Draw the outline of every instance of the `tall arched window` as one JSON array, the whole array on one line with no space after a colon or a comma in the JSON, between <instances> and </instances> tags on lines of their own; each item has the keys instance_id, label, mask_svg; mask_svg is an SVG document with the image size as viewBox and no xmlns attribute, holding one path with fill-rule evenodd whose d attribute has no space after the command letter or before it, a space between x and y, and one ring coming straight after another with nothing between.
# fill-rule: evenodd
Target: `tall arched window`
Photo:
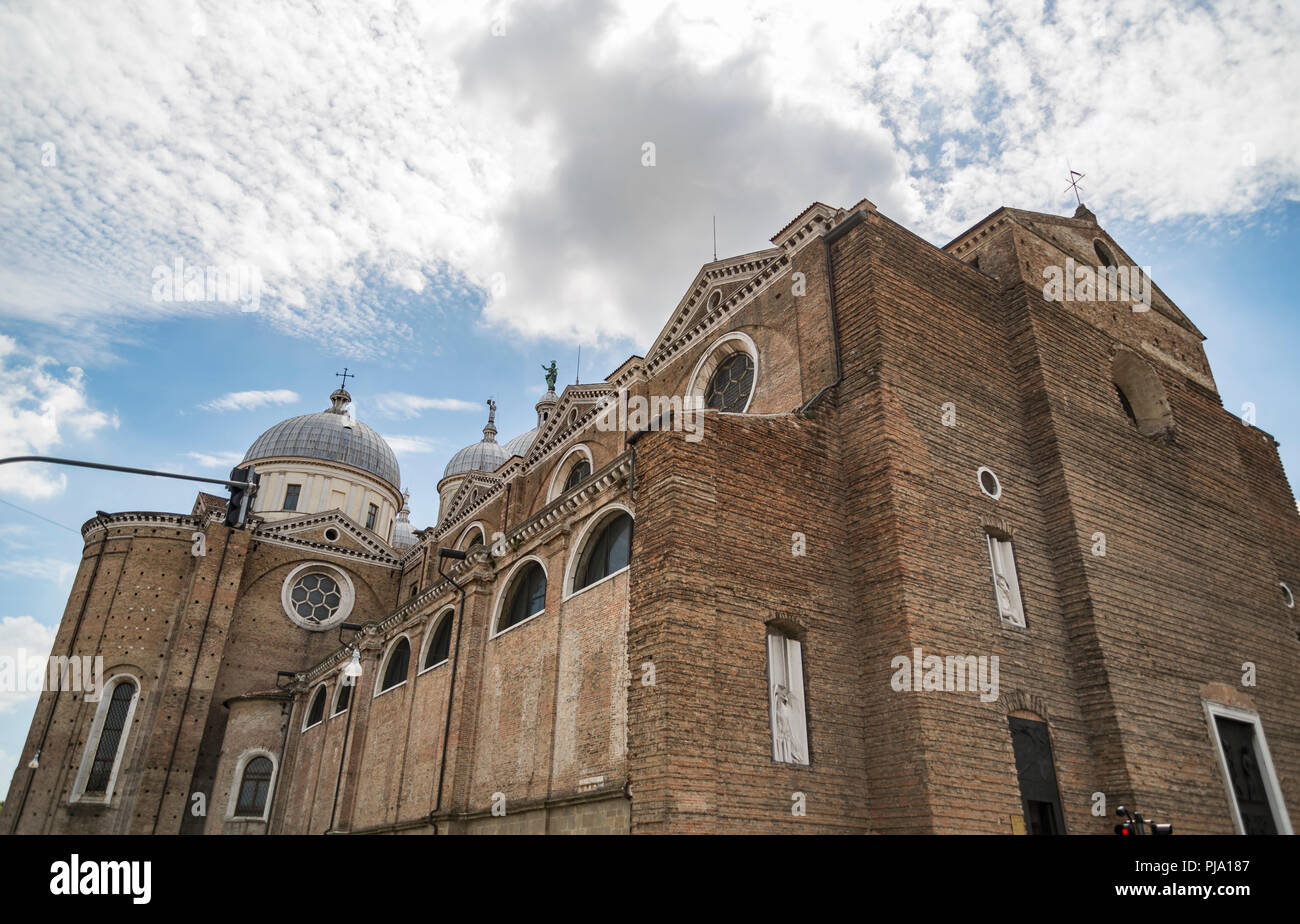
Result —
<instances>
[{"instance_id":1,"label":"tall arched window","mask_svg":"<svg viewBox=\"0 0 1300 924\"><path fill-rule=\"evenodd\" d=\"M248 761L244 768L240 784L237 802L233 813L235 817L249 817L260 818L265 815L274 770L272 762L268 757L259 755Z\"/></svg>"},{"instance_id":2,"label":"tall arched window","mask_svg":"<svg viewBox=\"0 0 1300 924\"><path fill-rule=\"evenodd\" d=\"M528 561L515 576L506 595L505 604L498 619L497 632L499 633L542 612L545 607L546 585L546 573L537 561Z\"/></svg>"},{"instance_id":3,"label":"tall arched window","mask_svg":"<svg viewBox=\"0 0 1300 924\"><path fill-rule=\"evenodd\" d=\"M454 611L448 610L442 616L429 642L421 669L428 669L449 660L451 641L451 636Z\"/></svg>"},{"instance_id":4,"label":"tall arched window","mask_svg":"<svg viewBox=\"0 0 1300 924\"><path fill-rule=\"evenodd\" d=\"M124 676L112 679L102 694L83 759L81 785L75 788L76 798L85 797L107 801L111 798L129 730L129 726L137 699L138 687L133 677Z\"/></svg>"},{"instance_id":5,"label":"tall arched window","mask_svg":"<svg viewBox=\"0 0 1300 924\"><path fill-rule=\"evenodd\" d=\"M629 565L633 523L631 516L621 511L602 526L584 551L574 582L574 592L606 578Z\"/></svg>"},{"instance_id":6,"label":"tall arched window","mask_svg":"<svg viewBox=\"0 0 1300 924\"><path fill-rule=\"evenodd\" d=\"M380 693L398 686L406 680L410 661L410 643L404 636L397 643L389 654L378 691Z\"/></svg>"},{"instance_id":7,"label":"tall arched window","mask_svg":"<svg viewBox=\"0 0 1300 924\"><path fill-rule=\"evenodd\" d=\"M353 679L350 683L351 678L341 676L336 689L334 701L334 705L331 711L331 716L338 715L344 712L349 708L352 687L356 684Z\"/></svg>"},{"instance_id":8,"label":"tall arched window","mask_svg":"<svg viewBox=\"0 0 1300 924\"><path fill-rule=\"evenodd\" d=\"M304 724L304 731L318 724L323 720L326 703L326 687L322 684L313 695Z\"/></svg>"}]
</instances>

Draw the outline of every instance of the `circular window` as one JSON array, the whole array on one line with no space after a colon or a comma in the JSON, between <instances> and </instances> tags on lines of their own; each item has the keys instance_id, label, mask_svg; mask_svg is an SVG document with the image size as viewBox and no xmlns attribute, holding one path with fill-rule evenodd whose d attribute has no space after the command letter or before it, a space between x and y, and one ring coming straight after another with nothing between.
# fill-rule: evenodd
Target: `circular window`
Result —
<instances>
[{"instance_id":1,"label":"circular window","mask_svg":"<svg viewBox=\"0 0 1300 924\"><path fill-rule=\"evenodd\" d=\"M980 488L984 494L995 500L999 498L1002 490L999 480L995 473L986 467L980 467L977 474Z\"/></svg>"},{"instance_id":2,"label":"circular window","mask_svg":"<svg viewBox=\"0 0 1300 924\"><path fill-rule=\"evenodd\" d=\"M334 627L343 622L351 612L355 598L355 591L348 576L332 566L310 563L296 567L286 578L282 591L282 603L286 613L298 626L315 631L323 631Z\"/></svg>"},{"instance_id":3,"label":"circular window","mask_svg":"<svg viewBox=\"0 0 1300 924\"><path fill-rule=\"evenodd\" d=\"M333 528L325 529L324 538L330 542L336 542L339 538L339 532Z\"/></svg>"},{"instance_id":4,"label":"circular window","mask_svg":"<svg viewBox=\"0 0 1300 924\"><path fill-rule=\"evenodd\" d=\"M747 353L737 352L726 358L715 370L705 390L705 403L707 407L730 412L743 412L748 403L754 380L754 364L752 359Z\"/></svg>"},{"instance_id":5,"label":"circular window","mask_svg":"<svg viewBox=\"0 0 1300 924\"><path fill-rule=\"evenodd\" d=\"M709 296L708 303L708 310L711 311L717 308L721 300L721 294L720 290L716 290Z\"/></svg>"},{"instance_id":6,"label":"circular window","mask_svg":"<svg viewBox=\"0 0 1300 924\"><path fill-rule=\"evenodd\" d=\"M1288 608L1294 608L1295 604L1295 601L1293 593L1289 586L1285 583L1279 581L1279 585L1281 590L1284 603Z\"/></svg>"},{"instance_id":7,"label":"circular window","mask_svg":"<svg viewBox=\"0 0 1300 924\"><path fill-rule=\"evenodd\" d=\"M1099 239L1094 242L1094 250L1101 265L1113 267L1117 265L1115 258L1107 246Z\"/></svg>"}]
</instances>

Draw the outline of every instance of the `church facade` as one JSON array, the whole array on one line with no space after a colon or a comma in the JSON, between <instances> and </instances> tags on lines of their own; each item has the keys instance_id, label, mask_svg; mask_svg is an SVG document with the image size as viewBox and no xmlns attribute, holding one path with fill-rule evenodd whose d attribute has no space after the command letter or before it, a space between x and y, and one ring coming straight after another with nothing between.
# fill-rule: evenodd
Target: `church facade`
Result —
<instances>
[{"instance_id":1,"label":"church facade","mask_svg":"<svg viewBox=\"0 0 1300 924\"><path fill-rule=\"evenodd\" d=\"M245 529L224 526L225 500L201 493L190 513L119 512L94 516L52 654L103 657L105 683L98 696L54 689L42 695L0 818L5 833L1110 833L1121 803L1187 833L1291 833L1300 794L1300 647L1292 588L1300 588L1300 517L1272 437L1223 408L1197 328L1081 206L1072 218L1002 208L939 249L862 202L847 210L814 203L772 238L773 247L703 265L644 357L634 355L602 381L554 390L554 365L532 431L498 443L493 405L481 440L454 455L440 481L438 522L413 529L395 456L379 435L348 414L349 393L336 390L327 410L278 423L245 456L262 479Z\"/></svg>"}]
</instances>

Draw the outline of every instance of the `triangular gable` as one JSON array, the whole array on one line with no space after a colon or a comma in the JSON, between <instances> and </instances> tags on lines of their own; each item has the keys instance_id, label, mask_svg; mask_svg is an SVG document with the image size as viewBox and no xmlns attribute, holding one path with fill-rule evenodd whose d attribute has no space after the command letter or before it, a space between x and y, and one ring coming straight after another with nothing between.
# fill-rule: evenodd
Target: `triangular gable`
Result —
<instances>
[{"instance_id":1,"label":"triangular gable","mask_svg":"<svg viewBox=\"0 0 1300 924\"><path fill-rule=\"evenodd\" d=\"M646 355L647 360L653 360L666 351L684 330L688 330L707 309L706 299L715 288L722 287L722 301L726 300L734 291L757 275L769 261L780 254L780 248L770 248L703 264Z\"/></svg>"},{"instance_id":2,"label":"triangular gable","mask_svg":"<svg viewBox=\"0 0 1300 924\"><path fill-rule=\"evenodd\" d=\"M496 492L504 480L500 476L479 471L473 471L466 474L447 504L447 510L442 518L445 523L455 519L460 513L473 508Z\"/></svg>"},{"instance_id":3,"label":"triangular gable","mask_svg":"<svg viewBox=\"0 0 1300 924\"><path fill-rule=\"evenodd\" d=\"M557 403L552 409L548 420L539 431L533 441L526 458L526 465L530 465L544 456L575 432L584 428L589 421L595 417L599 406L605 398L614 394L615 390L607 382L566 386Z\"/></svg>"},{"instance_id":4,"label":"triangular gable","mask_svg":"<svg viewBox=\"0 0 1300 924\"><path fill-rule=\"evenodd\" d=\"M351 551L395 561L398 555L388 544L379 540L341 511L334 509L291 519L262 524L255 530L254 538L270 538L286 540L297 540L312 546L324 546L337 551ZM316 536L329 527L335 527L340 532L340 539L332 543Z\"/></svg>"}]
</instances>

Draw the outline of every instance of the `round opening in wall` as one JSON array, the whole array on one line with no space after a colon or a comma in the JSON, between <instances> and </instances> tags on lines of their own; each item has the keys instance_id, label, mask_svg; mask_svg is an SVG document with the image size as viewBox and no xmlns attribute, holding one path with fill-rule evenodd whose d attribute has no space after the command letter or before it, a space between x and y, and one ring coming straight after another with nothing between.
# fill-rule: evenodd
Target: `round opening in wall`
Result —
<instances>
[{"instance_id":1,"label":"round opening in wall","mask_svg":"<svg viewBox=\"0 0 1300 924\"><path fill-rule=\"evenodd\" d=\"M1294 608L1295 604L1295 601L1293 593L1290 587L1285 582L1279 582L1284 604L1289 608Z\"/></svg>"},{"instance_id":2,"label":"round opening in wall","mask_svg":"<svg viewBox=\"0 0 1300 924\"><path fill-rule=\"evenodd\" d=\"M1117 265L1115 258L1107 246L1099 239L1094 242L1094 250L1101 266L1113 267Z\"/></svg>"},{"instance_id":3,"label":"round opening in wall","mask_svg":"<svg viewBox=\"0 0 1300 924\"><path fill-rule=\"evenodd\" d=\"M338 530L334 528L329 528L324 531L324 538L330 542L337 542L340 536Z\"/></svg>"},{"instance_id":4,"label":"round opening in wall","mask_svg":"<svg viewBox=\"0 0 1300 924\"><path fill-rule=\"evenodd\" d=\"M979 486L982 492L986 495L995 500L999 498L1002 490L999 480L995 473L986 467L980 467L977 474Z\"/></svg>"}]
</instances>

